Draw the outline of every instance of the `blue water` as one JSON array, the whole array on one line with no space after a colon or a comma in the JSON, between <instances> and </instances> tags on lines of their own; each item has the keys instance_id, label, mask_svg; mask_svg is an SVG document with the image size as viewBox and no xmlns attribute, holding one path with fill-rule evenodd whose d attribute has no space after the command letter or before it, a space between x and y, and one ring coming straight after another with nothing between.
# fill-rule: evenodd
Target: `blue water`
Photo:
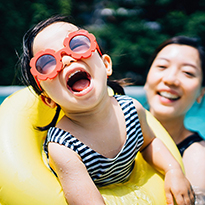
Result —
<instances>
[{"instance_id":1,"label":"blue water","mask_svg":"<svg viewBox=\"0 0 205 205\"><path fill-rule=\"evenodd\" d=\"M7 96L8 95L2 95L4 96L0 96L0 105L3 101Z\"/></svg>"},{"instance_id":2,"label":"blue water","mask_svg":"<svg viewBox=\"0 0 205 205\"><path fill-rule=\"evenodd\" d=\"M204 130L205 124L205 96L202 103L203 104L197 104L196 102L188 112L186 116L185 123L186 127L190 129L199 131L204 138L205 138L205 128ZM126 87L125 90L126 94L138 100L143 106L147 107L146 105L147 103L145 93L143 89L143 87L139 86L128 86L130 87ZM5 98L14 92L20 89L22 89L22 87L14 86L11 86L7 87L0 87L0 104L2 103Z\"/></svg>"},{"instance_id":3,"label":"blue water","mask_svg":"<svg viewBox=\"0 0 205 205\"><path fill-rule=\"evenodd\" d=\"M17 91L18 91L18 90L23 88L23 86L0 86L0 105L6 97Z\"/></svg>"}]
</instances>

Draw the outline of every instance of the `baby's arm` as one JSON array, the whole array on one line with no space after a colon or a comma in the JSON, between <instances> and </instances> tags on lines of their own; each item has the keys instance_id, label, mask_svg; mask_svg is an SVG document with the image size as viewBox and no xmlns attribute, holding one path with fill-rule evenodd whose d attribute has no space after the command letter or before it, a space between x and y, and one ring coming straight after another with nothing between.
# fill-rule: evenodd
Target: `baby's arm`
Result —
<instances>
[{"instance_id":1,"label":"baby's arm","mask_svg":"<svg viewBox=\"0 0 205 205\"><path fill-rule=\"evenodd\" d=\"M175 199L177 204L182 205L194 204L194 197L192 191L191 186L189 182L184 175L179 164L178 163L174 158L166 147L162 142L162 141L157 138L155 138L142 152L142 154L145 160L150 164L156 168L156 169L165 174L165 192L166 196L167 204L174 204L173 200L173 196Z\"/></svg>"},{"instance_id":2,"label":"baby's arm","mask_svg":"<svg viewBox=\"0 0 205 205\"><path fill-rule=\"evenodd\" d=\"M62 145L55 143L50 142L48 146L49 152L49 161L50 165L57 174L63 189L66 200L69 205L75 204L76 205L92 205L94 204L105 205L103 198L89 175L85 166L78 155L72 150Z\"/></svg>"},{"instance_id":3,"label":"baby's arm","mask_svg":"<svg viewBox=\"0 0 205 205\"><path fill-rule=\"evenodd\" d=\"M144 138L144 143L141 149L142 154L144 158L149 164L153 166L162 173L165 174L165 192L167 204L172 205L174 204L173 196L174 197L178 205L187 205L194 204L194 195L191 186L189 182L184 175L181 168L179 164L175 159L167 148L159 138L155 138L154 134L151 129L148 125L147 122L144 108L136 101L134 101L136 106L141 126Z\"/></svg>"}]
</instances>

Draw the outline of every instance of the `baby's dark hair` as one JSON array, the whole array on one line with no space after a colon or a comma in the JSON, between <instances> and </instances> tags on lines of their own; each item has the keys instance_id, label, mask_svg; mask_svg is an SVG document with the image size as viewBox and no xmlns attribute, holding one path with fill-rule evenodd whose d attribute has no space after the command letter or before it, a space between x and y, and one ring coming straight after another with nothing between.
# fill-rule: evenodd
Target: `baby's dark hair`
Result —
<instances>
[{"instance_id":1,"label":"baby's dark hair","mask_svg":"<svg viewBox=\"0 0 205 205\"><path fill-rule=\"evenodd\" d=\"M33 56L33 50L32 48L34 39L40 31L41 31L48 26L56 22L66 22L70 23L69 18L64 16L55 16L48 19L44 20L40 22L36 25L27 31L23 38L23 52L20 60L21 74L21 79L23 83L27 86L32 86L35 92L39 95L43 92L42 91L37 84L33 76L30 71L31 68L29 62L30 64L30 61Z\"/></svg>"},{"instance_id":2,"label":"baby's dark hair","mask_svg":"<svg viewBox=\"0 0 205 205\"><path fill-rule=\"evenodd\" d=\"M32 48L34 39L37 35L40 32L45 28L50 25L57 22L64 22L71 23L70 17L66 16L57 15L42 21L27 31L23 38L23 51L22 55L20 59L21 77L21 81L27 86L32 86L33 89L37 95L41 95L43 91L39 87L36 82L36 81L30 71L31 67L30 66L30 60L32 59L33 55L33 50ZM124 91L123 87L121 85L126 84L122 81L110 81L108 80L107 84L113 89L114 93L121 94L125 94ZM38 127L38 129L43 131L49 129L49 127L55 126L56 122L57 122L60 111L61 110L59 105L57 105L56 113L51 123L48 125L44 127Z\"/></svg>"}]
</instances>

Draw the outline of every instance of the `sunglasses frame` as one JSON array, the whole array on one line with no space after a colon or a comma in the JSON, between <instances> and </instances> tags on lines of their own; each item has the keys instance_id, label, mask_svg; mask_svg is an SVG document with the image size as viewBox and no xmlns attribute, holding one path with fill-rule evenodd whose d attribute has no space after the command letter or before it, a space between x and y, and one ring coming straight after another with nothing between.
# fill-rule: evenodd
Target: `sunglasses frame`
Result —
<instances>
[{"instance_id":1,"label":"sunglasses frame","mask_svg":"<svg viewBox=\"0 0 205 205\"><path fill-rule=\"evenodd\" d=\"M42 89L40 85L39 80L43 80L44 81L48 79L54 79L62 69L63 68L62 57L65 55L71 56L73 58L77 60L84 58L84 59L89 58L96 49L102 57L102 54L99 47L99 46L94 35L85 30L78 30L68 34L68 37L65 38L63 44L64 46L65 47L56 52L55 50L49 49L44 50L46 51L41 51L37 52L35 56L31 59L30 63L30 67L31 67L30 71L39 87L42 91ZM51 72L47 74L43 74L38 71L36 67L36 64L39 58L44 55L50 55L54 57L56 61L56 67ZM90 41L90 48L84 53L76 53L71 50L69 46L71 40L77 36L83 36L87 37Z\"/></svg>"}]
</instances>

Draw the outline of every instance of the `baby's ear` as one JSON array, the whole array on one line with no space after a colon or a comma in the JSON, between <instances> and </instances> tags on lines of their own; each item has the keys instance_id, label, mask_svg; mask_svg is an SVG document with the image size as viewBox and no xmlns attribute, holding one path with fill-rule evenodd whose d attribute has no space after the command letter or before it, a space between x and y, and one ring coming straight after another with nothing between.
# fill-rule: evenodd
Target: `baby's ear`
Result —
<instances>
[{"instance_id":1,"label":"baby's ear","mask_svg":"<svg viewBox=\"0 0 205 205\"><path fill-rule=\"evenodd\" d=\"M56 103L50 98L48 97L43 94L40 95L42 102L43 100L43 103L53 109L54 108L56 107Z\"/></svg>"},{"instance_id":2,"label":"baby's ear","mask_svg":"<svg viewBox=\"0 0 205 205\"><path fill-rule=\"evenodd\" d=\"M109 56L106 54L105 53L102 57L102 59L106 68L107 73L107 77L108 76L112 75L112 61L110 57L111 56Z\"/></svg>"}]
</instances>

